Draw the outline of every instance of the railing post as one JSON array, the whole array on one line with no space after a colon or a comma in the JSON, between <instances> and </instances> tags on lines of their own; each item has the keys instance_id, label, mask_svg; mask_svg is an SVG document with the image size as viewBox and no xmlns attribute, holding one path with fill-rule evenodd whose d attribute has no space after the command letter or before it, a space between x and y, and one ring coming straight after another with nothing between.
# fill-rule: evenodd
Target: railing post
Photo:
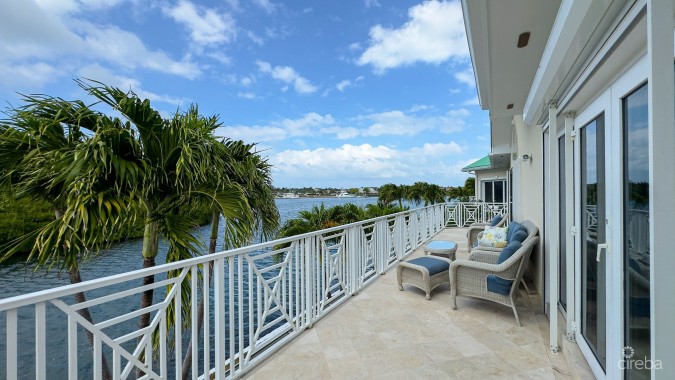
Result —
<instances>
[{"instance_id":1,"label":"railing post","mask_svg":"<svg viewBox=\"0 0 675 380\"><path fill-rule=\"evenodd\" d=\"M227 332L225 328L225 277L224 258L220 258L215 260L213 271L214 273L213 279L214 287L214 303L215 355L215 380L225 380L225 355L226 341L225 337ZM208 369L204 369L207 373Z\"/></svg>"},{"instance_id":2,"label":"railing post","mask_svg":"<svg viewBox=\"0 0 675 380\"><path fill-rule=\"evenodd\" d=\"M16 380L18 376L17 369L17 356L18 352L17 333L17 324L18 318L16 309L11 309L6 312L6 365L7 370L6 374L8 380ZM69 364L73 359L69 357ZM68 353L72 355L72 352Z\"/></svg>"},{"instance_id":3,"label":"railing post","mask_svg":"<svg viewBox=\"0 0 675 380\"><path fill-rule=\"evenodd\" d=\"M314 244L314 238L306 238L305 241L303 254L305 263L305 279L306 295L306 311L305 309L307 327L312 329L313 323L313 300L312 300L314 292L312 285L314 276L314 263L312 259L315 255Z\"/></svg>"}]
</instances>

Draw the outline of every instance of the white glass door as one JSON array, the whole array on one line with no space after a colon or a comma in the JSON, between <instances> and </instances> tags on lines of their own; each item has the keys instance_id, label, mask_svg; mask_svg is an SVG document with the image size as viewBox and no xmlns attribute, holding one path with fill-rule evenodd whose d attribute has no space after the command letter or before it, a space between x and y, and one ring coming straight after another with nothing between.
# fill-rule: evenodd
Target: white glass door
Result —
<instances>
[{"instance_id":1,"label":"white glass door","mask_svg":"<svg viewBox=\"0 0 675 380\"><path fill-rule=\"evenodd\" d=\"M576 240L577 284L577 340L597 378L603 378L608 371L608 341L611 336L608 322L611 306L608 301L611 297L610 290L614 288L611 273L611 208L612 190L608 184L613 180L611 160L614 150L611 143L611 107L609 90L582 112L575 120L578 135L575 140L576 198L578 214L578 236Z\"/></svg>"},{"instance_id":2,"label":"white glass door","mask_svg":"<svg viewBox=\"0 0 675 380\"><path fill-rule=\"evenodd\" d=\"M575 119L576 136L574 149L576 226L578 231L575 241L575 311L577 324L576 338L580 348L597 378L624 379L648 378L650 373L631 367L632 361L649 359L651 333L649 329L649 254L649 196L648 135L646 67L644 58L629 69L601 95L584 109Z\"/></svg>"}]
</instances>

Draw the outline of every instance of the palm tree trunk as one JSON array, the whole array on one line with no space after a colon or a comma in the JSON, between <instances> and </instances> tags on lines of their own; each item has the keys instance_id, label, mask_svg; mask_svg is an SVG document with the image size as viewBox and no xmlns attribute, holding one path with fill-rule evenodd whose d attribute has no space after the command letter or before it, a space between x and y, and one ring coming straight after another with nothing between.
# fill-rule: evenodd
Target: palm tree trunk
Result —
<instances>
[{"instance_id":1,"label":"palm tree trunk","mask_svg":"<svg viewBox=\"0 0 675 380\"><path fill-rule=\"evenodd\" d=\"M144 232L142 253L143 259L143 269L147 268L154 267L158 249L159 236L158 231L158 227L156 222L147 222L145 226ZM141 309L151 306L153 302L154 293L154 289L150 289L143 292L141 298ZM150 313L144 313L139 318L139 330L149 326L150 318ZM154 275L148 275L143 278L143 285L150 285L154 283Z\"/></svg>"},{"instance_id":2,"label":"palm tree trunk","mask_svg":"<svg viewBox=\"0 0 675 380\"><path fill-rule=\"evenodd\" d=\"M155 260L157 255L159 239L158 226L156 222L146 221L144 230L142 254L143 256L143 268L150 268L155 266ZM154 293L154 289L150 289L142 292L140 303L140 309L147 308L153 304ZM138 326L139 330L148 327L150 323L150 313L146 313L139 316L139 321ZM143 286L154 284L154 274L143 277ZM137 369L137 377L142 377L144 374L143 370ZM139 335L138 341L139 345L143 337Z\"/></svg>"},{"instance_id":3,"label":"palm tree trunk","mask_svg":"<svg viewBox=\"0 0 675 380\"><path fill-rule=\"evenodd\" d=\"M79 266L76 264L69 267L69 276L71 284L77 284L82 282ZM112 378L107 362L104 356L102 356L102 376L104 380L111 380ZM77 313L90 323L94 324L91 314L87 307L77 311ZM86 298L83 292L76 292L74 296L76 303L86 302ZM93 334L89 329L85 329L88 341L93 349L94 342ZM56 209L54 213L57 220L63 217L63 211Z\"/></svg>"},{"instance_id":4,"label":"palm tree trunk","mask_svg":"<svg viewBox=\"0 0 675 380\"><path fill-rule=\"evenodd\" d=\"M216 211L213 211L211 225L209 248L208 254L212 254L216 252L219 225L220 217L220 213ZM190 378L191 367L192 363L192 348L193 344L198 344L198 342L193 342L191 339L188 345L182 367L182 379L186 380ZM209 290L210 289L203 289L203 293L198 307L197 326L192 327L200 331L203 325L204 315L204 303ZM209 262L209 277L212 275L213 263ZM205 368L204 372L211 370ZM195 295L192 296L194 300ZM210 353L204 353L207 355Z\"/></svg>"}]
</instances>

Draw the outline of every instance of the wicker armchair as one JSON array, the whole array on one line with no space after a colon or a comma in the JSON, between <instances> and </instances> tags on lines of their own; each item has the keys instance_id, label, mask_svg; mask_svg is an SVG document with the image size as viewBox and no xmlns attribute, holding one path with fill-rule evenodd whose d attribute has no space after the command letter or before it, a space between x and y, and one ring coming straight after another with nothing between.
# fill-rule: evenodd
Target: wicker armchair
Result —
<instances>
[{"instance_id":1,"label":"wicker armchair","mask_svg":"<svg viewBox=\"0 0 675 380\"><path fill-rule=\"evenodd\" d=\"M490 225L490 223L473 223L468 227L467 234L468 249L471 250L473 246L475 246L478 240L479 233L483 232L486 226ZM508 219L508 213L504 213L501 220L495 227L503 227L506 223Z\"/></svg>"},{"instance_id":2,"label":"wicker armchair","mask_svg":"<svg viewBox=\"0 0 675 380\"><path fill-rule=\"evenodd\" d=\"M481 298L512 307L518 326L522 326L515 306L516 299L518 295L518 286L533 248L538 243L539 239L536 235L539 229L530 222L526 221L522 223L528 231L528 237L517 251L508 259L501 264L497 264L499 254L492 251L473 250L469 260L457 260L452 263L449 268L451 296L451 308L457 309L456 300L457 296ZM491 273L503 279L512 281L509 294L505 295L487 291L487 277Z\"/></svg>"},{"instance_id":3,"label":"wicker armchair","mask_svg":"<svg viewBox=\"0 0 675 380\"><path fill-rule=\"evenodd\" d=\"M497 254L501 252L502 248L493 247L485 246L477 246L469 249L472 253L475 250L487 251L496 252ZM527 239L528 237L528 239L537 235L538 231L538 230L533 224L528 221L522 222L524 223L528 223L535 228L530 228L530 226L526 226L528 233ZM481 238L482 236L482 229L477 235L477 240Z\"/></svg>"}]
</instances>

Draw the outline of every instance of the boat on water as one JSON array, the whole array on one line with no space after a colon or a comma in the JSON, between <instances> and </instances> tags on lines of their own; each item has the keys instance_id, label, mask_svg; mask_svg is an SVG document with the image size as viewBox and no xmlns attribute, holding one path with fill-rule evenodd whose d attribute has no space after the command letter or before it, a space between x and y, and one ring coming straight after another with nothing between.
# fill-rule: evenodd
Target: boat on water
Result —
<instances>
[{"instance_id":1,"label":"boat on water","mask_svg":"<svg viewBox=\"0 0 675 380\"><path fill-rule=\"evenodd\" d=\"M354 195L348 193L347 191L343 190L335 197L354 197Z\"/></svg>"},{"instance_id":2,"label":"boat on water","mask_svg":"<svg viewBox=\"0 0 675 380\"><path fill-rule=\"evenodd\" d=\"M285 199L290 199L299 198L299 195L295 193L289 192L281 195L280 198Z\"/></svg>"}]
</instances>

